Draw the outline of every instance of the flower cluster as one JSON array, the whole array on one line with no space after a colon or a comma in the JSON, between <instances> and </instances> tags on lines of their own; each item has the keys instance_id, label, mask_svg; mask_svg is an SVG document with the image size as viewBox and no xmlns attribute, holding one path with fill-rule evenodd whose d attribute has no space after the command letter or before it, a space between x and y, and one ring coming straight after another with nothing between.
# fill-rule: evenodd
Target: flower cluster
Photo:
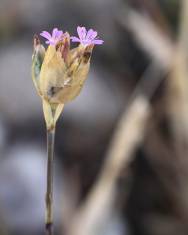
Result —
<instances>
[{"instance_id":1,"label":"flower cluster","mask_svg":"<svg viewBox=\"0 0 188 235\"><path fill-rule=\"evenodd\" d=\"M64 104L72 100L77 96L78 96L88 75L90 64L90 59L94 45L99 45L103 44L103 41L97 37L97 32L92 29L86 30L86 28L77 26L78 37L70 36L68 32L64 32L55 28L53 29L52 34L44 30L40 35L46 39L46 44L50 45L46 50L41 43L39 38L36 34L34 40L34 51L32 59L32 78L39 95L41 96L43 103L43 108L46 122L49 127L57 120L63 108ZM70 41L80 43L76 48L70 49Z\"/></svg>"},{"instance_id":2,"label":"flower cluster","mask_svg":"<svg viewBox=\"0 0 188 235\"><path fill-rule=\"evenodd\" d=\"M73 41L71 42L78 42L85 46L94 44L92 45L99 44L97 45L103 44L104 41L100 39L97 38L98 33L92 29L90 29L87 31L85 27L82 27L78 26L77 29L78 37L73 36L69 38ZM60 41L64 39L62 38L66 35L63 34L63 31L59 30L56 28L54 28L52 34L52 35L48 32L47 31L43 31L40 35L48 40L45 42L48 44L55 45Z\"/></svg>"}]
</instances>

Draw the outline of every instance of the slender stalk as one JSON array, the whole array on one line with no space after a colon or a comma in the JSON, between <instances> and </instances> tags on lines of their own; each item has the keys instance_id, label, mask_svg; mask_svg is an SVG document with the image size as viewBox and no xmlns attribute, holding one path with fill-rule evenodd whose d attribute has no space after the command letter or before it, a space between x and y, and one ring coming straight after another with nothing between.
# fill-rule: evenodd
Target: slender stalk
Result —
<instances>
[{"instance_id":1,"label":"slender stalk","mask_svg":"<svg viewBox=\"0 0 188 235\"><path fill-rule=\"evenodd\" d=\"M53 235L53 168L54 150L55 132L55 127L52 129L47 130L47 153L48 157L47 164L47 180L46 197L46 235Z\"/></svg>"}]
</instances>

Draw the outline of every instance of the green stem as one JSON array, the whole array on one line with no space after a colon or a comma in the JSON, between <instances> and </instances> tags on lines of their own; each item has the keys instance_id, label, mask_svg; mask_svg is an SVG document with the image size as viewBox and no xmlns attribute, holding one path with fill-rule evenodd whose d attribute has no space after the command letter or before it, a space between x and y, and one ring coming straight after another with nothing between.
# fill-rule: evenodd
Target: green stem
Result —
<instances>
[{"instance_id":1,"label":"green stem","mask_svg":"<svg viewBox=\"0 0 188 235\"><path fill-rule=\"evenodd\" d=\"M49 235L53 235L53 168L54 150L55 132L55 127L52 129L47 130L47 153L48 157L47 166L47 181L46 198L46 234Z\"/></svg>"}]
</instances>

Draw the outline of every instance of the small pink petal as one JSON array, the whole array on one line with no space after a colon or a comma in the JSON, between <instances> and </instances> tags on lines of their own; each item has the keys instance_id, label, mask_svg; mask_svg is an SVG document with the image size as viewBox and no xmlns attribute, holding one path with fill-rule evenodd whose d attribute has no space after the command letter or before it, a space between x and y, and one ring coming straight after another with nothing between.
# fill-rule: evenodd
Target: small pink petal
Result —
<instances>
[{"instance_id":1,"label":"small pink petal","mask_svg":"<svg viewBox=\"0 0 188 235\"><path fill-rule=\"evenodd\" d=\"M64 35L63 36L63 31L58 31L56 34L55 38L58 40L61 40L62 39Z\"/></svg>"},{"instance_id":2,"label":"small pink petal","mask_svg":"<svg viewBox=\"0 0 188 235\"><path fill-rule=\"evenodd\" d=\"M54 28L52 32L52 38L54 38L55 39L58 32L58 29L56 28Z\"/></svg>"},{"instance_id":3,"label":"small pink petal","mask_svg":"<svg viewBox=\"0 0 188 235\"><path fill-rule=\"evenodd\" d=\"M90 39L88 40L93 39L97 37L97 32L92 29L90 29L87 34L86 39Z\"/></svg>"},{"instance_id":4,"label":"small pink petal","mask_svg":"<svg viewBox=\"0 0 188 235\"><path fill-rule=\"evenodd\" d=\"M41 36L49 40L51 37L50 33L46 31L42 31L44 32L40 33Z\"/></svg>"},{"instance_id":5,"label":"small pink petal","mask_svg":"<svg viewBox=\"0 0 188 235\"><path fill-rule=\"evenodd\" d=\"M95 39L94 41L93 39L91 44L93 44L100 45L104 43L104 41L99 39Z\"/></svg>"},{"instance_id":6,"label":"small pink petal","mask_svg":"<svg viewBox=\"0 0 188 235\"><path fill-rule=\"evenodd\" d=\"M85 39L80 42L84 45L88 45L92 44L90 40Z\"/></svg>"},{"instance_id":7,"label":"small pink petal","mask_svg":"<svg viewBox=\"0 0 188 235\"><path fill-rule=\"evenodd\" d=\"M86 35L87 32L85 27L82 27L78 26L77 28L77 32L79 36L79 37L81 40L85 39Z\"/></svg>"},{"instance_id":8,"label":"small pink petal","mask_svg":"<svg viewBox=\"0 0 188 235\"><path fill-rule=\"evenodd\" d=\"M73 37L70 37L73 43L74 42L80 42L80 39L77 37L71 36Z\"/></svg>"}]
</instances>

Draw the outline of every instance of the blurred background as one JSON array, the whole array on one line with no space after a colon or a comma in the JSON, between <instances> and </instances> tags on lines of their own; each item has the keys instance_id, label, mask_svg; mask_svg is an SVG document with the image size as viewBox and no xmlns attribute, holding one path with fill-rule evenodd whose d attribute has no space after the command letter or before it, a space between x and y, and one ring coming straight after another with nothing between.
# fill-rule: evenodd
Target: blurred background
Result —
<instances>
[{"instance_id":1,"label":"blurred background","mask_svg":"<svg viewBox=\"0 0 188 235\"><path fill-rule=\"evenodd\" d=\"M188 65L188 0L182 0L16 0L0 0L0 235L44 234L44 222L46 179L46 134L41 102L34 87L31 77L31 61L33 46L33 35L44 30L51 31L55 26L75 36L78 25L97 30L101 39L105 42L103 46L96 46L92 56L90 73L82 92L77 99L65 106L63 114L58 122L56 134L55 153L54 200L54 221L55 234L72 235L177 235L188 235L188 229Z\"/></svg>"}]
</instances>

